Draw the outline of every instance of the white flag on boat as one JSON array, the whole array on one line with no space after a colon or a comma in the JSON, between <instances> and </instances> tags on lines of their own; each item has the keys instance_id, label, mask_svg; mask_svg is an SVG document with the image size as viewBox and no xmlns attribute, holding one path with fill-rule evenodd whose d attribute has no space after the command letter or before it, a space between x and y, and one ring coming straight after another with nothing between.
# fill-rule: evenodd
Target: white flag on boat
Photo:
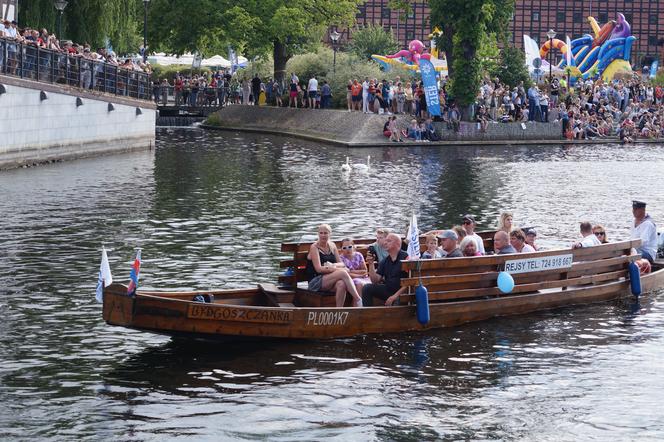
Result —
<instances>
[{"instance_id":1,"label":"white flag on boat","mask_svg":"<svg viewBox=\"0 0 664 442\"><path fill-rule=\"evenodd\" d=\"M97 302L103 302L103 289L112 283L112 277L106 251L102 245L102 257L99 271L97 287L96 288L96 298Z\"/></svg>"},{"instance_id":2,"label":"white flag on boat","mask_svg":"<svg viewBox=\"0 0 664 442\"><path fill-rule=\"evenodd\" d=\"M408 237L409 241L407 251L409 261L410 260L416 260L420 258L419 228L418 230L416 215L414 213L409 226L408 233Z\"/></svg>"}]
</instances>

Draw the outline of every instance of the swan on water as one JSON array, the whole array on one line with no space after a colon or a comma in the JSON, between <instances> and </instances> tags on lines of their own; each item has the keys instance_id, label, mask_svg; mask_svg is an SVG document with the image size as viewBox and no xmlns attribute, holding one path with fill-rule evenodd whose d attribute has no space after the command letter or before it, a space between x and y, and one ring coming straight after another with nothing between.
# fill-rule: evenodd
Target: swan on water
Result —
<instances>
[{"instance_id":1,"label":"swan on water","mask_svg":"<svg viewBox=\"0 0 664 442\"><path fill-rule=\"evenodd\" d=\"M347 155L346 159L346 163L344 164L342 164L341 168L343 172L350 172L351 170L351 166L349 162L349 158Z\"/></svg>"},{"instance_id":2,"label":"swan on water","mask_svg":"<svg viewBox=\"0 0 664 442\"><path fill-rule=\"evenodd\" d=\"M355 164L353 164L353 168L361 171L365 171L369 170L370 164L370 156L371 155L367 156L367 163L365 164L361 163Z\"/></svg>"}]
</instances>

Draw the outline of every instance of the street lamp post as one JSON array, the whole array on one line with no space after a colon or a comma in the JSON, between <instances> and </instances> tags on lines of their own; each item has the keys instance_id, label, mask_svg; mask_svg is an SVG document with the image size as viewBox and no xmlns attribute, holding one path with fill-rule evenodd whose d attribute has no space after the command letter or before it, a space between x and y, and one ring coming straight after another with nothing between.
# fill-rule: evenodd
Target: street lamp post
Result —
<instances>
[{"instance_id":1,"label":"street lamp post","mask_svg":"<svg viewBox=\"0 0 664 442\"><path fill-rule=\"evenodd\" d=\"M333 58L333 72L336 73L336 56L338 45L338 41L341 35L342 34L338 33L335 29L330 34L330 39L332 40L333 52L334 53Z\"/></svg>"},{"instance_id":2,"label":"street lamp post","mask_svg":"<svg viewBox=\"0 0 664 442\"><path fill-rule=\"evenodd\" d=\"M549 86L552 82L552 65L553 43L553 39L556 35L556 33L554 30L550 29L547 33L547 37L549 38L549 62L550 66L549 79ZM568 50L570 50L569 47Z\"/></svg>"},{"instance_id":3,"label":"street lamp post","mask_svg":"<svg viewBox=\"0 0 664 442\"><path fill-rule=\"evenodd\" d=\"M57 22L58 32L58 39L61 40L63 39L62 30L62 18L63 12L66 7L68 4L68 0L54 0L54 6L58 12L58 18Z\"/></svg>"},{"instance_id":4,"label":"street lamp post","mask_svg":"<svg viewBox=\"0 0 664 442\"><path fill-rule=\"evenodd\" d=\"M143 63L147 63L147 31L148 11L148 7L150 0L143 0L144 6L144 23L143 46Z\"/></svg>"}]
</instances>

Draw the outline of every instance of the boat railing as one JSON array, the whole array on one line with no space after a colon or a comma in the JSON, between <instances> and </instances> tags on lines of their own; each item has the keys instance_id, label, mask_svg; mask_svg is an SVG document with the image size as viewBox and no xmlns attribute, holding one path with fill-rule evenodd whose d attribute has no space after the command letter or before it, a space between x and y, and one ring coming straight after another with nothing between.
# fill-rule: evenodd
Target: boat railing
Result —
<instances>
[{"instance_id":1,"label":"boat railing","mask_svg":"<svg viewBox=\"0 0 664 442\"><path fill-rule=\"evenodd\" d=\"M514 282L514 287L508 294L529 293L547 289L565 289L571 286L604 283L621 280L627 277L629 263L640 258L639 254L633 252L633 248L640 246L640 240L632 240L591 247L576 249L561 249L531 253L414 261L403 261L402 268L408 272L409 276L401 281L402 287L408 287L408 293L402 296L402 302L414 301L413 294L420 283L427 288L430 301L464 300L481 297L506 295L498 287L498 279L501 271L519 267L518 271L510 272Z\"/></svg>"},{"instance_id":2,"label":"boat railing","mask_svg":"<svg viewBox=\"0 0 664 442\"><path fill-rule=\"evenodd\" d=\"M150 74L134 70L126 69L110 63L92 60L77 54L72 54L43 48L31 43L22 43L10 38L0 37L0 74L26 79L42 83L56 84L115 95L124 96L145 100L149 100L152 92Z\"/></svg>"}]
</instances>

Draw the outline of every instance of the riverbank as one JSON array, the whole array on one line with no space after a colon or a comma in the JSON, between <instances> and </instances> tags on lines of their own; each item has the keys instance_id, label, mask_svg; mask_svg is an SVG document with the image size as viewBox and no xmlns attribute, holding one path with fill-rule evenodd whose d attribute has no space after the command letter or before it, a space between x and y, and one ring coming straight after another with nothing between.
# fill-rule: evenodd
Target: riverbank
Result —
<instances>
[{"instance_id":1,"label":"riverbank","mask_svg":"<svg viewBox=\"0 0 664 442\"><path fill-rule=\"evenodd\" d=\"M331 144L349 147L370 147L395 146L382 134L387 115L368 114L338 110L264 107L260 106L230 105L211 115L201 127L208 129L254 132L289 136ZM525 123L490 123L485 133L479 130L476 123L462 122L459 133L448 129L444 123L434 123L441 138L439 142L422 142L423 145L436 146L493 145L564 144L582 144L615 143L620 141L616 138L571 141L564 139L560 135L562 131L560 122L542 123L531 122ZM407 127L412 117L408 115L397 115L397 121L401 127ZM407 141L404 145L421 143Z\"/></svg>"}]
</instances>

